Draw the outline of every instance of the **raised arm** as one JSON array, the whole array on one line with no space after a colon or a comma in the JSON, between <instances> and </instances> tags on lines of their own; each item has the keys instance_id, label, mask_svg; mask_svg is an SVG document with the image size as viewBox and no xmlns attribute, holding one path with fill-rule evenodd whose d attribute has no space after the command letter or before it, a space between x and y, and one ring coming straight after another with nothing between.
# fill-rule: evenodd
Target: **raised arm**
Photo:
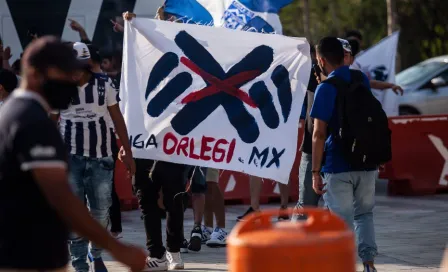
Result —
<instances>
[{"instance_id":1,"label":"raised arm","mask_svg":"<svg viewBox=\"0 0 448 272\"><path fill-rule=\"evenodd\" d=\"M70 21L70 25L71 29L79 33L80 38L81 42L88 44L91 44L91 42L84 28L76 21L72 19L67 19Z\"/></svg>"}]
</instances>

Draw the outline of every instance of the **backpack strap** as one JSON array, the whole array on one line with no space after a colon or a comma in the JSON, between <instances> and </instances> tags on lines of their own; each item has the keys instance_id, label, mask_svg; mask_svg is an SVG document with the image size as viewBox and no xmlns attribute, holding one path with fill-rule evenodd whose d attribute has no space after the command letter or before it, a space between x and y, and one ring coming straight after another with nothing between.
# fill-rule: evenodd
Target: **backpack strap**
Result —
<instances>
[{"instance_id":1,"label":"backpack strap","mask_svg":"<svg viewBox=\"0 0 448 272\"><path fill-rule=\"evenodd\" d=\"M351 81L351 83L364 83L364 78L365 74L361 71L353 69L350 69Z\"/></svg>"},{"instance_id":2,"label":"backpack strap","mask_svg":"<svg viewBox=\"0 0 448 272\"><path fill-rule=\"evenodd\" d=\"M328 78L321 83L325 83L333 85L337 90L338 92L339 95L339 93L347 91L349 88L350 83L348 83L342 79L338 78L340 77L332 76L334 77Z\"/></svg>"},{"instance_id":3,"label":"backpack strap","mask_svg":"<svg viewBox=\"0 0 448 272\"><path fill-rule=\"evenodd\" d=\"M322 82L323 83L331 84L332 85L336 88L337 92L335 104L337 117L336 115L336 117L340 127L344 124L345 119L345 115L344 111L345 107L345 95L349 92L351 83L349 83L338 77L334 76L333 77L329 78ZM332 133L337 139L341 136L339 131L333 131L328 125L328 133Z\"/></svg>"}]
</instances>

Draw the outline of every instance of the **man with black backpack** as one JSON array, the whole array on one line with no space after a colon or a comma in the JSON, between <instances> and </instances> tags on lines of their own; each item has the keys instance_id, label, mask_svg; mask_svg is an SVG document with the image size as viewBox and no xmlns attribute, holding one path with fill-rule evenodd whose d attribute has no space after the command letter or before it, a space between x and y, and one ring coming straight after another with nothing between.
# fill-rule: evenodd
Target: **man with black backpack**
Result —
<instances>
[{"instance_id":1,"label":"man with black backpack","mask_svg":"<svg viewBox=\"0 0 448 272\"><path fill-rule=\"evenodd\" d=\"M371 92L368 78L360 71L350 70L348 66L344 66L344 51L341 43L335 36L322 38L316 48L318 66L327 79L320 84L316 90L314 102L310 114L314 121L314 126L312 144L312 160L313 188L316 193L323 195L326 204L330 210L343 218L349 226L354 227L358 243L358 253L364 264L364 271L369 272L377 271L374 267L374 258L377 254L373 218L373 211L375 200L375 180L377 167L391 159L391 150L390 133L387 117L378 101Z\"/></svg>"}]
</instances>

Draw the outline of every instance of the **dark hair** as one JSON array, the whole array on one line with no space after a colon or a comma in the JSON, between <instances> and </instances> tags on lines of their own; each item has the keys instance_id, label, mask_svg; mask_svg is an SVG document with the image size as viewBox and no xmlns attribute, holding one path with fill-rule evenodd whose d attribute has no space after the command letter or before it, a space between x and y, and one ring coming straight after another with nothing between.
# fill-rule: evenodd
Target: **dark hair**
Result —
<instances>
[{"instance_id":1,"label":"dark hair","mask_svg":"<svg viewBox=\"0 0 448 272\"><path fill-rule=\"evenodd\" d=\"M310 44L310 54L313 54L314 53L315 55L316 51L315 46L312 44Z\"/></svg>"},{"instance_id":2,"label":"dark hair","mask_svg":"<svg viewBox=\"0 0 448 272\"><path fill-rule=\"evenodd\" d=\"M121 70L122 62L122 58L123 52L120 50L118 50L114 52L113 59L113 63L115 67L114 68L119 71Z\"/></svg>"},{"instance_id":3,"label":"dark hair","mask_svg":"<svg viewBox=\"0 0 448 272\"><path fill-rule=\"evenodd\" d=\"M353 38L350 38L346 40L349 42L349 43L351 47L352 55L355 56L359 53L360 49L360 45L358 41L359 40L357 40Z\"/></svg>"},{"instance_id":4,"label":"dark hair","mask_svg":"<svg viewBox=\"0 0 448 272\"><path fill-rule=\"evenodd\" d=\"M6 92L10 93L15 89L17 88L18 82L17 77L14 73L10 71L5 69L1 69L0 72L0 83L6 91Z\"/></svg>"},{"instance_id":5,"label":"dark hair","mask_svg":"<svg viewBox=\"0 0 448 272\"><path fill-rule=\"evenodd\" d=\"M82 68L82 64L73 53L73 48L64 43L58 38L54 36L45 36L35 40L28 45L24 52L21 62L22 69L26 71L31 66L41 73L45 72L50 66L65 72L70 73Z\"/></svg>"},{"instance_id":6,"label":"dark hair","mask_svg":"<svg viewBox=\"0 0 448 272\"><path fill-rule=\"evenodd\" d=\"M21 74L21 59L16 59L18 60L14 61L12 65L11 66L11 67L14 71L16 74Z\"/></svg>"},{"instance_id":7,"label":"dark hair","mask_svg":"<svg viewBox=\"0 0 448 272\"><path fill-rule=\"evenodd\" d=\"M92 62L95 63L101 63L101 58L99 50L96 46L91 44L87 44L87 46L89 50Z\"/></svg>"},{"instance_id":8,"label":"dark hair","mask_svg":"<svg viewBox=\"0 0 448 272\"><path fill-rule=\"evenodd\" d=\"M361 42L363 39L363 37L360 31L356 30L350 30L346 32L346 38L354 37L360 40Z\"/></svg>"},{"instance_id":9,"label":"dark hair","mask_svg":"<svg viewBox=\"0 0 448 272\"><path fill-rule=\"evenodd\" d=\"M101 54L101 59L104 60L102 59L107 59L111 62L112 62L113 56L113 54L109 52Z\"/></svg>"},{"instance_id":10,"label":"dark hair","mask_svg":"<svg viewBox=\"0 0 448 272\"><path fill-rule=\"evenodd\" d=\"M316 47L316 50L319 55L332 65L334 66L343 64L344 58L344 50L341 42L335 37L323 37L319 42Z\"/></svg>"}]
</instances>

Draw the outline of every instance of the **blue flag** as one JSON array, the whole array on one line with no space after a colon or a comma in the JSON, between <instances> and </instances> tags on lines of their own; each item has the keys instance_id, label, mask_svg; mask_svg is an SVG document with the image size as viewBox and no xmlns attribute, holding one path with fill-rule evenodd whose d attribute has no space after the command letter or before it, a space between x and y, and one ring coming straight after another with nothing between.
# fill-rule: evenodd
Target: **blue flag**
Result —
<instances>
[{"instance_id":1,"label":"blue flag","mask_svg":"<svg viewBox=\"0 0 448 272\"><path fill-rule=\"evenodd\" d=\"M229 28L250 31L268 33L281 33L282 31L280 20L278 16L279 10L293 1L291 0L198 0L166 0L165 7L165 12L173 15L183 22Z\"/></svg>"}]
</instances>

